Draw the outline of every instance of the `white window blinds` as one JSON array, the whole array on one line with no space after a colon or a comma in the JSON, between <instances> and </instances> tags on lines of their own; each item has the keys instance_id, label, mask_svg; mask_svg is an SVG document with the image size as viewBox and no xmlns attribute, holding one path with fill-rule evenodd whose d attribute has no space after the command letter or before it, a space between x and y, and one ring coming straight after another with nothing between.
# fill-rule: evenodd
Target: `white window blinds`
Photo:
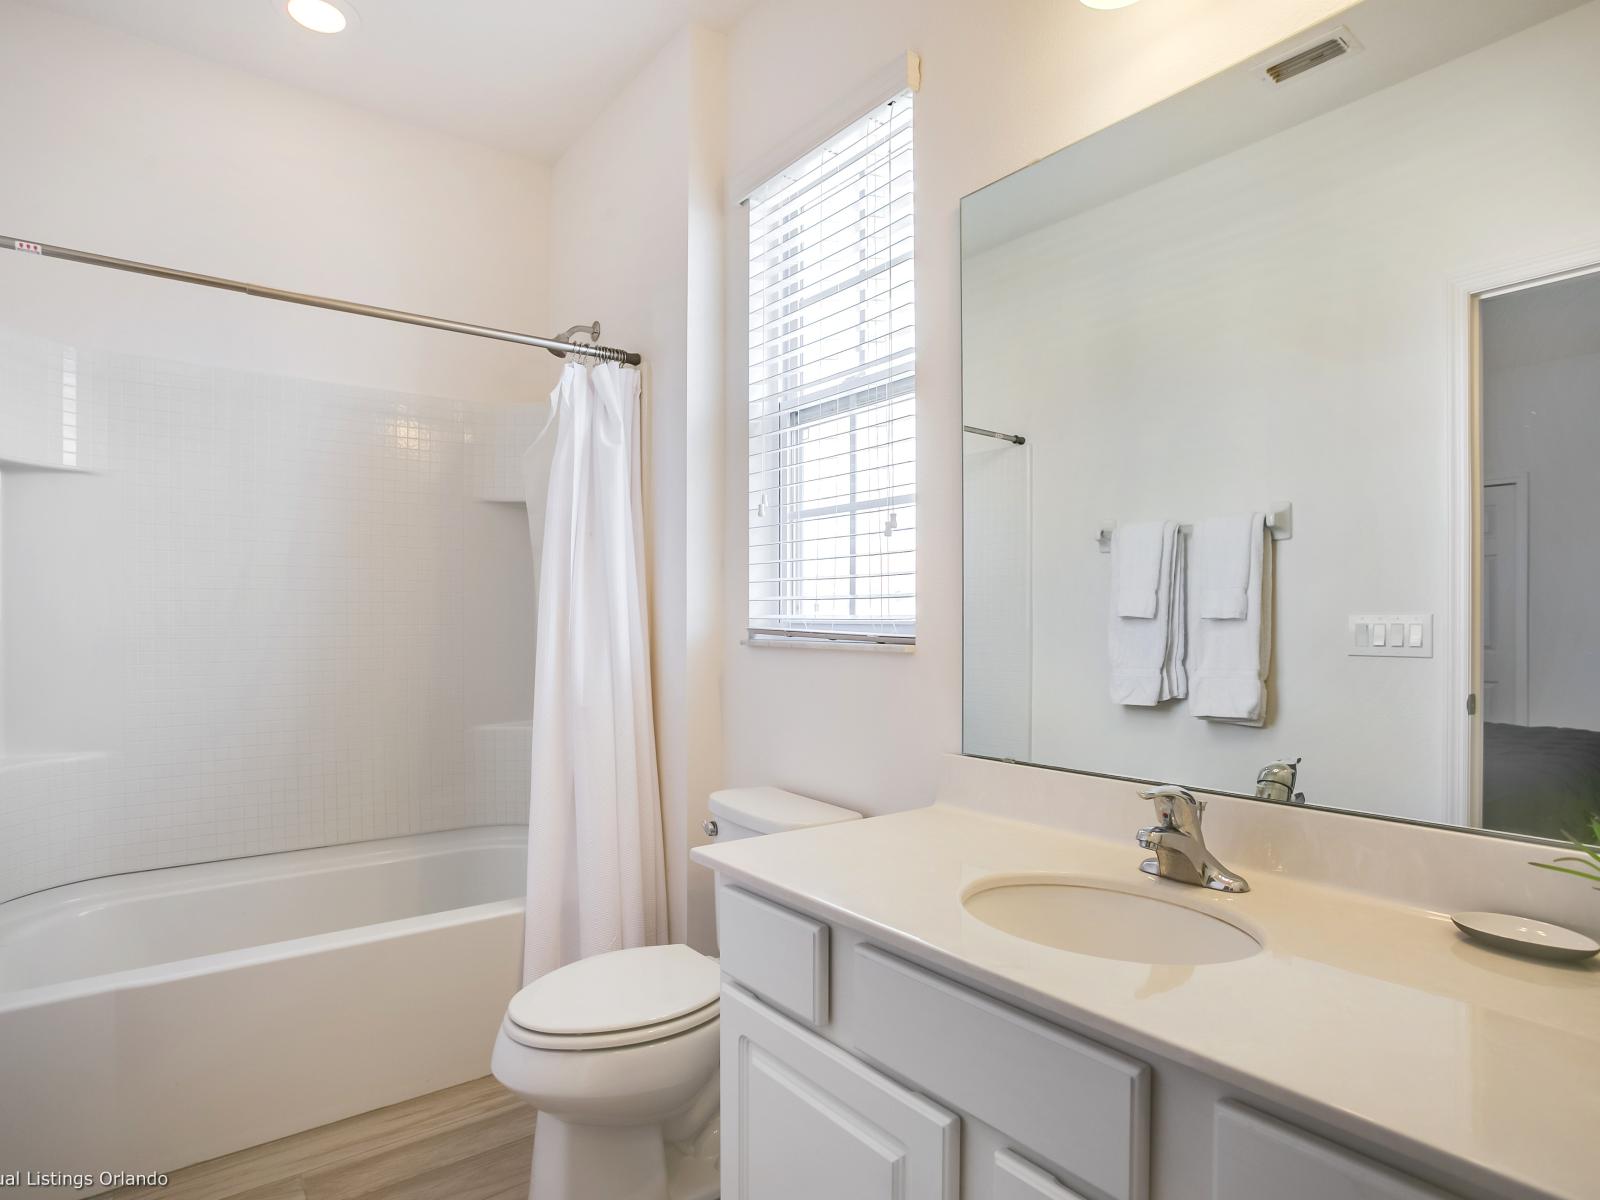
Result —
<instances>
[{"instance_id":1,"label":"white window blinds","mask_svg":"<svg viewBox=\"0 0 1600 1200\"><path fill-rule=\"evenodd\" d=\"M748 626L751 637L797 637L902 643L914 641L916 560L913 106L909 91L875 109L755 191L749 199L749 553Z\"/></svg>"}]
</instances>

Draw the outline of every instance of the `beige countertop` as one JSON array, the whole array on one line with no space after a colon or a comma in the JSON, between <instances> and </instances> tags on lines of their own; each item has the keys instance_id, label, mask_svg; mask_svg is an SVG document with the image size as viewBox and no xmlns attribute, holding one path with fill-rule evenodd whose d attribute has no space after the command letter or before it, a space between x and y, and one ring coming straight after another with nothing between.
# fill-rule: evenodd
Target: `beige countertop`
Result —
<instances>
[{"instance_id":1,"label":"beige countertop","mask_svg":"<svg viewBox=\"0 0 1600 1200\"><path fill-rule=\"evenodd\" d=\"M1230 896L1143 875L1138 847L942 804L901 814L696 849L694 858L723 876L842 925L1045 1013L1192 1067L1496 1194L1586 1200L1600 1196L1600 1169L1594 1153L1600 1122L1600 965L1529 962L1467 942L1443 915L1272 873L1250 873L1251 892ZM1247 959L1202 966L1158 966L1086 956L1013 937L974 919L961 904L964 892L985 876L1035 872L1097 880L1223 916L1256 936L1264 950Z\"/></svg>"}]
</instances>

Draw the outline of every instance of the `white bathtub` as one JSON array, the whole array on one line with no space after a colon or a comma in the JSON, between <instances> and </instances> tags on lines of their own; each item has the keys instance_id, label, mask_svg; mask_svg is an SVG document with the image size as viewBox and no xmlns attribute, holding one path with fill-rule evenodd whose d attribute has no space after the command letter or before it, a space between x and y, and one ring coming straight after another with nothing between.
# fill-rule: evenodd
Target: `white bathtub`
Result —
<instances>
[{"instance_id":1,"label":"white bathtub","mask_svg":"<svg viewBox=\"0 0 1600 1200\"><path fill-rule=\"evenodd\" d=\"M0 1172L169 1172L180 1167L481 1076L507 1001L519 985L526 835L520 826L457 831L159 870L68 885L0 905ZM95 1186L28 1190L27 1196L92 1194Z\"/></svg>"}]
</instances>

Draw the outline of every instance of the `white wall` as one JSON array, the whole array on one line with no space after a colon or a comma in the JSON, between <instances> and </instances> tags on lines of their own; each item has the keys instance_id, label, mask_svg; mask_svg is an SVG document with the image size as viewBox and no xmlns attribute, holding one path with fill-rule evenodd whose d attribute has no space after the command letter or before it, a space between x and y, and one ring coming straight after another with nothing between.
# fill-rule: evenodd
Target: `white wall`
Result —
<instances>
[{"instance_id":1,"label":"white wall","mask_svg":"<svg viewBox=\"0 0 1600 1200\"><path fill-rule=\"evenodd\" d=\"M650 432L647 473L650 525L651 636L672 936L708 948L715 936L704 872L689 875L687 847L704 839L698 830L720 767L718 607L721 428L719 423L721 298L720 278L723 45L719 34L690 28L664 48L555 165L552 205L551 303L574 320L602 319L607 342L639 351L645 358L645 403Z\"/></svg>"},{"instance_id":2,"label":"white wall","mask_svg":"<svg viewBox=\"0 0 1600 1200\"><path fill-rule=\"evenodd\" d=\"M939 753L959 749L961 604L959 204L960 196L1197 81L1343 7L1335 0L1164 0L1106 14L1066 0L894 0L866 5L841 0L765 0L730 32L728 178L752 186L871 104L873 83L910 49L921 53L925 80L917 101L919 500L919 641L915 654L747 648L738 644L743 635L746 513L738 502L744 470L744 313L732 305L726 330L728 362L724 604L726 778L731 783L774 783L876 814L931 802ZM727 295L744 295L744 223L734 195L728 204Z\"/></svg>"},{"instance_id":3,"label":"white wall","mask_svg":"<svg viewBox=\"0 0 1600 1200\"><path fill-rule=\"evenodd\" d=\"M0 255L0 580L0 848L0 897L91 874L524 817L531 691L532 561L519 489L517 454L554 376L555 359L525 348L284 305L7 252ZM0 0L0 109L10 118L0 175L2 233L347 299L536 332L548 330L548 168L412 128L43 10Z\"/></svg>"},{"instance_id":4,"label":"white wall","mask_svg":"<svg viewBox=\"0 0 1600 1200\"><path fill-rule=\"evenodd\" d=\"M1600 631L1593 620L1600 591L1600 546L1593 527L1600 510L1600 473L1596 469L1596 451L1600 444L1600 324L1587 323L1567 352L1589 345L1589 353L1569 353L1542 361L1519 361L1518 330L1514 308L1544 304L1541 288L1484 301L1482 313L1484 335L1483 446L1485 479L1526 476L1528 513L1528 723L1600 731ZM1590 318L1599 310L1600 274L1554 286L1588 291L1591 298L1581 308Z\"/></svg>"},{"instance_id":5,"label":"white wall","mask_svg":"<svg viewBox=\"0 0 1600 1200\"><path fill-rule=\"evenodd\" d=\"M1034 751L1039 761L1247 792L1265 761L1305 756L1300 781L1315 802L1428 820L1452 820L1442 767L1449 682L1448 400L1453 369L1448 286L1490 262L1528 262L1600 239L1591 197L1600 186L1600 144L1591 135L1600 82L1582 63L1600 31L1600 5L1590 5L1196 169L978 256L967 267L969 421L1025 431L1035 456ZM1264 508L1280 498L1294 502L1295 538L1277 545L1276 632L1269 726L1262 731L1195 720L1182 702L1151 710L1115 706L1106 697L1105 619L1109 561L1091 539L1102 522L1167 517L1184 520ZM1350 613L1434 613L1437 655L1425 660L1348 656ZM1051 345L1047 374L1021 347Z\"/></svg>"},{"instance_id":6,"label":"white wall","mask_svg":"<svg viewBox=\"0 0 1600 1200\"><path fill-rule=\"evenodd\" d=\"M1033 633L1032 540L1033 447L969 433L965 438L963 486L964 546L962 745L968 752L1025 762L1033 761Z\"/></svg>"},{"instance_id":7,"label":"white wall","mask_svg":"<svg viewBox=\"0 0 1600 1200\"><path fill-rule=\"evenodd\" d=\"M0 160L1 234L378 305L532 332L547 332L548 168L514 156L429 133L14 0L0 0L0 110L9 115L5 154ZM281 304L7 252L0 255L0 324L83 346L401 391L487 400L543 398L555 376L555 358L525 348Z\"/></svg>"}]
</instances>

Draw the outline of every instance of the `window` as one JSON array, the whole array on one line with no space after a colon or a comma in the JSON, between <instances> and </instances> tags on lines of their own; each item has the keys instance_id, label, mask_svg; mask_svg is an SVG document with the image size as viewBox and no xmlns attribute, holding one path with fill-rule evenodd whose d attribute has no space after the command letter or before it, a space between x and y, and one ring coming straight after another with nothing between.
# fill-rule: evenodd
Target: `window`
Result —
<instances>
[{"instance_id":1,"label":"window","mask_svg":"<svg viewBox=\"0 0 1600 1200\"><path fill-rule=\"evenodd\" d=\"M749 197L749 558L748 625L751 638L800 637L850 641L913 643L916 577L914 235L911 92L907 92L878 107L761 187Z\"/></svg>"}]
</instances>

